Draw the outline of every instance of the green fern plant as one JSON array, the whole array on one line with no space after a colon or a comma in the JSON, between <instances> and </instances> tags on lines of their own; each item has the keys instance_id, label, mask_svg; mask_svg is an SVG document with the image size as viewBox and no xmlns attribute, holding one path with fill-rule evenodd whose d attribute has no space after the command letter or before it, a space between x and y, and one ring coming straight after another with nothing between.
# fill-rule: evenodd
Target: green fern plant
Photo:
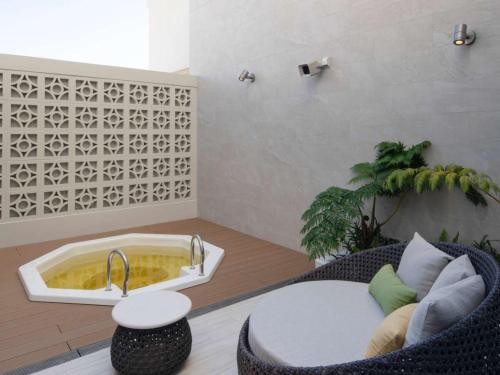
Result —
<instances>
[{"instance_id":1,"label":"green fern plant","mask_svg":"<svg viewBox=\"0 0 500 375\"><path fill-rule=\"evenodd\" d=\"M386 188L385 182L390 174L395 170L406 168L418 168L426 166L423 153L430 145L430 141L426 141L409 147L400 142L383 142L375 146L376 156L374 161L356 164L351 169L354 175L349 184L362 184L356 190L345 189L334 186L317 195L310 207L302 214L302 219L305 223L301 231L303 236L302 244L306 249L311 259L322 257L333 253L340 247L344 247L353 252L372 247L387 241L381 234L381 228L391 220L399 208L405 193L405 188L391 190ZM393 211L386 219L380 222L376 218L377 196L400 197ZM371 200L371 206L368 213L364 212L365 204Z\"/></svg>"},{"instance_id":2,"label":"green fern plant","mask_svg":"<svg viewBox=\"0 0 500 375\"><path fill-rule=\"evenodd\" d=\"M363 205L363 198L358 192L337 187L331 187L318 195L309 208L303 214L302 219L306 222L301 232L304 236L302 240L302 245L305 246L311 258L312 259L329 254L329 249L335 249L339 248L345 239L348 231L352 223L358 216Z\"/></svg>"},{"instance_id":3,"label":"green fern plant","mask_svg":"<svg viewBox=\"0 0 500 375\"><path fill-rule=\"evenodd\" d=\"M447 242L458 243L460 234L458 231L452 239L451 240L448 233L446 229L443 228L439 235L438 240L440 242Z\"/></svg>"},{"instance_id":4,"label":"green fern plant","mask_svg":"<svg viewBox=\"0 0 500 375\"><path fill-rule=\"evenodd\" d=\"M495 258L500 263L500 250L495 248L494 243L500 243L500 240L495 240L489 239L489 235L485 235L478 241L473 241L470 245L476 248L487 253ZM457 232L453 239L450 239L448 233L446 229L442 229L438 239L439 242L446 242L459 243L459 232Z\"/></svg>"},{"instance_id":5,"label":"green fern plant","mask_svg":"<svg viewBox=\"0 0 500 375\"><path fill-rule=\"evenodd\" d=\"M487 237L489 237L488 235L484 235L479 241L474 241L471 245L491 255L499 262L500 262L500 252L494 247L493 243L498 242L500 243L500 240L492 240Z\"/></svg>"},{"instance_id":6,"label":"green fern plant","mask_svg":"<svg viewBox=\"0 0 500 375\"><path fill-rule=\"evenodd\" d=\"M479 173L473 169L453 164L445 166L438 165L432 168L424 166L417 168L403 168L392 171L390 175L386 179L384 187L391 191L397 191L402 189L411 190L415 190L418 194L427 191L433 192L445 188L449 190L459 188L473 204L487 206L487 197L500 204L500 186L494 182L491 177L483 173Z\"/></svg>"}]
</instances>

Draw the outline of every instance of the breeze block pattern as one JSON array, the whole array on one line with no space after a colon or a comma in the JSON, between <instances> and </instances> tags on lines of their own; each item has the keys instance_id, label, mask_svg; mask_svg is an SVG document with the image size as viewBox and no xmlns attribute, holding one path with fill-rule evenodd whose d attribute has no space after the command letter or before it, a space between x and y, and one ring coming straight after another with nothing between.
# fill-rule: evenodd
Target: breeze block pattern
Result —
<instances>
[{"instance_id":1,"label":"breeze block pattern","mask_svg":"<svg viewBox=\"0 0 500 375\"><path fill-rule=\"evenodd\" d=\"M0 70L0 222L6 222L72 214L98 210L108 210L193 199L193 162L194 132L192 120L196 113L195 88L160 83L142 82L24 71Z\"/></svg>"}]
</instances>

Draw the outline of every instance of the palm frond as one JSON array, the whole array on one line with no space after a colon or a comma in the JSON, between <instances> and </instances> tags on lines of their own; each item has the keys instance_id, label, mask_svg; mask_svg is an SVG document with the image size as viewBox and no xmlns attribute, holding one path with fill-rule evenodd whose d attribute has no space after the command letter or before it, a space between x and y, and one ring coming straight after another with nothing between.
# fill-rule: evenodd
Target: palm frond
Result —
<instances>
[{"instance_id":1,"label":"palm frond","mask_svg":"<svg viewBox=\"0 0 500 375\"><path fill-rule=\"evenodd\" d=\"M432 170L428 169L423 169L417 173L415 177L415 189L418 193L422 193L425 189L426 190L429 185L429 179L432 174Z\"/></svg>"},{"instance_id":2,"label":"palm frond","mask_svg":"<svg viewBox=\"0 0 500 375\"><path fill-rule=\"evenodd\" d=\"M430 191L435 191L442 187L446 174L443 169L436 171L432 173L431 174L429 178L429 183L428 183Z\"/></svg>"},{"instance_id":3,"label":"palm frond","mask_svg":"<svg viewBox=\"0 0 500 375\"><path fill-rule=\"evenodd\" d=\"M457 182L458 174L453 171L450 171L445 177L445 183L448 188L448 190L453 190L451 189L455 188Z\"/></svg>"},{"instance_id":4,"label":"palm frond","mask_svg":"<svg viewBox=\"0 0 500 375\"><path fill-rule=\"evenodd\" d=\"M367 162L363 163L361 163L355 164L352 168L351 166L351 170L355 175L349 182L349 184L355 184L364 181L369 180L373 180L375 176L375 172L372 164Z\"/></svg>"},{"instance_id":5,"label":"palm frond","mask_svg":"<svg viewBox=\"0 0 500 375\"><path fill-rule=\"evenodd\" d=\"M471 186L469 177L465 175L463 175L459 177L459 186L462 191L462 192L467 193Z\"/></svg>"},{"instance_id":6,"label":"palm frond","mask_svg":"<svg viewBox=\"0 0 500 375\"><path fill-rule=\"evenodd\" d=\"M399 169L392 172L385 180L384 185L387 189L392 189L396 186L399 188L413 189L419 193L426 191L434 191L442 189L445 185L450 190L456 188L460 189L473 204L478 205L487 205L486 196L491 198L498 203L500 203L500 186L493 181L491 177L483 173L479 173L472 168L468 168L453 164L443 166L438 164L432 168L428 167L411 168Z\"/></svg>"},{"instance_id":7,"label":"palm frond","mask_svg":"<svg viewBox=\"0 0 500 375\"><path fill-rule=\"evenodd\" d=\"M418 144L407 147L402 142L382 142L375 146L377 150L376 164L382 168L397 169L408 167L415 168L426 165L423 155L424 151L431 145L430 141L425 141Z\"/></svg>"},{"instance_id":8,"label":"palm frond","mask_svg":"<svg viewBox=\"0 0 500 375\"><path fill-rule=\"evenodd\" d=\"M401 194L405 190L409 188L404 182L408 181L405 176L405 181L401 181L402 176L398 179L392 179L388 184L386 181L393 171L412 167L416 168L425 166L426 164L422 154L430 145L430 141L425 141L418 144L410 146L406 146L400 142L381 142L375 146L376 152L376 160L372 163L360 163L355 165L351 169L355 176L350 181L351 184L360 182L377 183L379 187L378 195L392 196Z\"/></svg>"}]
</instances>

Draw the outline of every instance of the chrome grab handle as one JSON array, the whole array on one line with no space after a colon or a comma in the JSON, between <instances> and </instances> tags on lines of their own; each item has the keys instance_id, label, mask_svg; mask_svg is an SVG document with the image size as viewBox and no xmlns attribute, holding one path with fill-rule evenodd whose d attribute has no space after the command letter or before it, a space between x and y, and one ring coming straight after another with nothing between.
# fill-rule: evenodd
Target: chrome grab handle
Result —
<instances>
[{"instance_id":1,"label":"chrome grab handle","mask_svg":"<svg viewBox=\"0 0 500 375\"><path fill-rule=\"evenodd\" d=\"M124 264L124 277L122 289L122 297L126 297L128 296L127 292L128 288L129 270L129 263L127 258L125 254L122 250L118 249L114 249L108 254L107 261L107 272L106 276L107 280L106 285L106 291L111 291L111 270L112 262L114 255L118 254L122 260Z\"/></svg>"},{"instance_id":2,"label":"chrome grab handle","mask_svg":"<svg viewBox=\"0 0 500 375\"><path fill-rule=\"evenodd\" d=\"M197 241L200 249L201 258L200 267L200 271L199 276L204 276L204 270L205 252L203 242L200 236L200 235L197 234L192 236L191 241L190 247L191 255L191 269L195 269L194 261L195 263L195 241Z\"/></svg>"}]
</instances>

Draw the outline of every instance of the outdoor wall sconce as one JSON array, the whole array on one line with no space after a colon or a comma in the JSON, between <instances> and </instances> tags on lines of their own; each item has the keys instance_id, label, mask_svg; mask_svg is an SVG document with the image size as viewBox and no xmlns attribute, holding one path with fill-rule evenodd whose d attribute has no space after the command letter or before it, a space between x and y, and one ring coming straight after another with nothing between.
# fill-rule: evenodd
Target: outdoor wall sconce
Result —
<instances>
[{"instance_id":1,"label":"outdoor wall sconce","mask_svg":"<svg viewBox=\"0 0 500 375\"><path fill-rule=\"evenodd\" d=\"M467 24L458 24L454 26L453 39L453 43L458 46L466 45L470 45L474 43L476 38L476 32L472 31L467 32Z\"/></svg>"},{"instance_id":2,"label":"outdoor wall sconce","mask_svg":"<svg viewBox=\"0 0 500 375\"><path fill-rule=\"evenodd\" d=\"M239 76L239 78L238 76L239 81L244 82L245 80L249 80L252 82L256 81L255 80L255 74L250 72L246 70L243 70Z\"/></svg>"}]
</instances>

